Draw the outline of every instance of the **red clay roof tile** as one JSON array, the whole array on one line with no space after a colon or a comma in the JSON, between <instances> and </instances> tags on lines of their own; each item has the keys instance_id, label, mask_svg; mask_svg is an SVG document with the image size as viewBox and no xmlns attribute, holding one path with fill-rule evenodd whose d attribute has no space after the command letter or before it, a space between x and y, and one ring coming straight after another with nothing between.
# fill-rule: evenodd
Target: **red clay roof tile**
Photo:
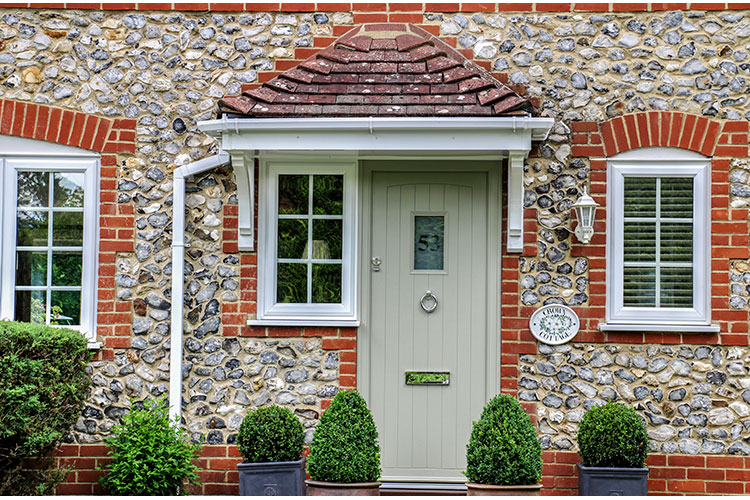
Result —
<instances>
[{"instance_id":1,"label":"red clay roof tile","mask_svg":"<svg viewBox=\"0 0 750 500\"><path fill-rule=\"evenodd\" d=\"M230 96L220 100L219 113L260 118L271 117L419 116L529 116L534 110L530 100L521 96L491 76L452 47L423 29L407 23L375 23L355 27L327 47L300 64L241 96Z\"/></svg>"}]
</instances>

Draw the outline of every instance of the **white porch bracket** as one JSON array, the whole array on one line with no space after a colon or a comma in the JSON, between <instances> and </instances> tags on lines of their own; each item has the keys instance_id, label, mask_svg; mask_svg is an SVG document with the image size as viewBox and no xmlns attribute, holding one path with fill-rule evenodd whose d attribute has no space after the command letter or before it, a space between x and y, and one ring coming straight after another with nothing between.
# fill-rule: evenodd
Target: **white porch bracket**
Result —
<instances>
[{"instance_id":1,"label":"white porch bracket","mask_svg":"<svg viewBox=\"0 0 750 500\"><path fill-rule=\"evenodd\" d=\"M506 248L509 253L519 253L523 251L524 243L523 213L524 211L523 203L524 197L523 170L524 162L529 150L514 150L509 152L508 161L508 175L507 194L508 206L507 229L507 237Z\"/></svg>"},{"instance_id":2,"label":"white porch bracket","mask_svg":"<svg viewBox=\"0 0 750 500\"><path fill-rule=\"evenodd\" d=\"M238 215L238 247L240 251L254 251L255 219L255 157L246 155L243 151L230 151L231 161L237 186L238 205L240 209Z\"/></svg>"}]
</instances>

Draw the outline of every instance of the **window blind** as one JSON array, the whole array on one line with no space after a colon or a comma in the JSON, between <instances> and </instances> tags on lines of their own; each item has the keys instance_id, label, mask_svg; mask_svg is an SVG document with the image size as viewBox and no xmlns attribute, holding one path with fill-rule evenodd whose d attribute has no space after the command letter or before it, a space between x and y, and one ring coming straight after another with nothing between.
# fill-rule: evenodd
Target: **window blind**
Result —
<instances>
[{"instance_id":1,"label":"window blind","mask_svg":"<svg viewBox=\"0 0 750 500\"><path fill-rule=\"evenodd\" d=\"M627 307L693 307L693 177L654 177L630 176L624 178L623 275L623 305Z\"/></svg>"}]
</instances>

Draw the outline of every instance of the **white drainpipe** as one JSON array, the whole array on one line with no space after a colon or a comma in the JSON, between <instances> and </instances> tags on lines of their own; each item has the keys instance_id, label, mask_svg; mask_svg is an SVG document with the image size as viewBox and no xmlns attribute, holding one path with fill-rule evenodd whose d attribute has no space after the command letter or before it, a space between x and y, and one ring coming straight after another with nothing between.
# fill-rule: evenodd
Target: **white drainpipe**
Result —
<instances>
[{"instance_id":1,"label":"white drainpipe","mask_svg":"<svg viewBox=\"0 0 750 500\"><path fill-rule=\"evenodd\" d=\"M184 310L184 279L185 219L185 178L230 163L230 154L222 153L179 167L174 171L173 194L173 229L172 248L171 329L170 372L169 405L169 415L171 420L181 416L182 392L183 330Z\"/></svg>"}]
</instances>

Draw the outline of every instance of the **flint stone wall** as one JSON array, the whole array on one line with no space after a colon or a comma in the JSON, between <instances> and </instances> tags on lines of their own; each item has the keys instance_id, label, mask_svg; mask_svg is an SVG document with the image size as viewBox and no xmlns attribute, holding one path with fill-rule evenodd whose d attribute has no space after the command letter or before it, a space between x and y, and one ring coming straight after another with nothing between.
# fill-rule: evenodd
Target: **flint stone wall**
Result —
<instances>
[{"instance_id":1,"label":"flint stone wall","mask_svg":"<svg viewBox=\"0 0 750 500\"><path fill-rule=\"evenodd\" d=\"M14 100L47 104L103 116L136 119L136 154L124 156L118 170L119 203L132 203L136 213L135 252L120 254L116 264L117 301L133 305L132 348L114 350L114 360L93 362L94 390L71 439L81 443L99 442L130 403L165 393L168 387L171 256L172 169L218 152L217 143L197 130L196 121L214 118L219 97L238 94L243 84L258 83L259 73L275 70L276 61L294 57L296 49L314 47L316 37L331 37L355 21L351 12L259 13L142 12L1 8L0 13L0 96ZM521 258L520 273L523 305L562 303L586 306L588 299L588 259L571 257L568 219L571 205L589 177L588 160L571 157L571 121L597 121L641 110L677 110L722 119L750 119L747 100L750 65L750 15L744 11L674 11L649 13L473 14L425 12L421 20L498 71L506 73L511 84L524 85L527 95L540 98L541 114L556 119L551 135L525 167L525 207L537 209L539 225L537 238L538 258ZM254 304L254 273L247 277L250 288L240 290L240 257L222 250L224 214L236 201L231 168L200 175L187 186L186 331L184 413L190 431L210 442L230 442L239 417L265 390L272 400L286 403L314 424L323 387L338 387L338 371L312 339L289 339L259 348L253 339L222 337L221 313L241 303ZM702 442L696 427L689 437L658 439L667 424L680 433L684 426L649 421L649 427L661 451L679 451L682 439ZM733 307L747 308L746 262L731 267ZM559 434L548 433L549 445L574 436L560 425L571 425L575 409L553 408L565 417L558 423L547 413L540 419ZM732 205L750 200L745 164L736 164L732 181ZM577 377L601 345L570 347L581 354L584 365L576 365ZM730 424L726 437L704 437L741 451ZM618 386L594 381L590 383L601 399ZM286 381L288 373L305 368L310 381ZM718 372L735 381L725 361L707 372ZM259 361L264 351L275 352L280 358L270 364ZM521 366L534 368L537 358L526 356ZM633 360L638 347L620 346ZM668 387L657 378L657 385L668 400ZM544 353L540 346L539 362L560 353ZM730 382L717 386L705 381L716 394ZM308 358L323 367L318 368L301 364ZM283 359L296 359L295 366L282 366ZM528 389L543 401L548 393ZM659 404L648 385L651 405ZM682 358L664 354L671 363ZM741 396L722 400L741 403ZM590 366L597 374L606 368Z\"/></svg>"},{"instance_id":2,"label":"flint stone wall","mask_svg":"<svg viewBox=\"0 0 750 500\"><path fill-rule=\"evenodd\" d=\"M750 455L750 349L745 347L687 346L593 345L573 343L555 347L540 345L537 355L521 355L519 366L519 397L521 401L537 402L538 427L543 448L553 450L577 450L576 437L578 426L586 410L609 401L623 402L635 408L647 423L651 450L655 452L687 454L729 454Z\"/></svg>"}]
</instances>

